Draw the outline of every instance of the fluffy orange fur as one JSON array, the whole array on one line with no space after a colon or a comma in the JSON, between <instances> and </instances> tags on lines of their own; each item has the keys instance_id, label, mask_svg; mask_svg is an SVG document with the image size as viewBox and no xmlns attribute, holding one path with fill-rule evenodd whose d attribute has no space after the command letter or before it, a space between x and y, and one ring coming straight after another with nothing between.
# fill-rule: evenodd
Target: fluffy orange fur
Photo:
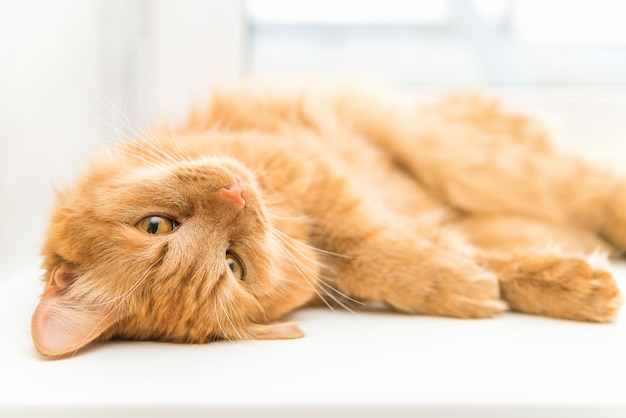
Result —
<instances>
[{"instance_id":1,"label":"fluffy orange fur","mask_svg":"<svg viewBox=\"0 0 626 418\"><path fill-rule=\"evenodd\" d=\"M282 318L297 307L323 303L341 305L378 301L402 312L469 318L494 317L506 309L567 319L603 322L614 319L622 300L615 282L608 270L605 253L620 254L626 247L626 182L615 174L553 149L537 122L502 108L498 103L475 96L458 96L425 107L359 90L324 91L318 88L283 94L247 90L215 94L208 110L194 113L184 130L122 142L100 152L74 186L58 192L43 250L46 288L33 316L32 331L36 348L47 357L63 357L96 340L123 339L200 343L221 339L265 339L301 337L300 328Z\"/></svg>"}]
</instances>

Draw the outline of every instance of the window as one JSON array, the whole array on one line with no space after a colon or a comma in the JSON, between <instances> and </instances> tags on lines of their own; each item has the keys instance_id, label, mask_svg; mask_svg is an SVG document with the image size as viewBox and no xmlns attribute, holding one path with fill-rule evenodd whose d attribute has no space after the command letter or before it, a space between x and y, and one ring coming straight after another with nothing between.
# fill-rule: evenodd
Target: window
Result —
<instances>
[{"instance_id":1,"label":"window","mask_svg":"<svg viewBox=\"0 0 626 418\"><path fill-rule=\"evenodd\" d=\"M397 84L416 87L429 85L458 86L493 85L497 86L594 85L626 85L626 26L622 23L626 12L626 2L619 0L433 0L426 1L390 0L333 1L329 0L248 0L246 4L248 32L248 63L250 72L255 75L358 74L380 76Z\"/></svg>"}]
</instances>

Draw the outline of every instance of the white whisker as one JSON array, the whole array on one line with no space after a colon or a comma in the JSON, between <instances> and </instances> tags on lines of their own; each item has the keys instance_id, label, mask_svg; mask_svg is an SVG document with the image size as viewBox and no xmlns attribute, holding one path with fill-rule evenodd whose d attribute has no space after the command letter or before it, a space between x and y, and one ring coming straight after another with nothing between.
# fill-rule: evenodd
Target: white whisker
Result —
<instances>
[{"instance_id":1,"label":"white whisker","mask_svg":"<svg viewBox=\"0 0 626 418\"><path fill-rule=\"evenodd\" d=\"M336 253L322 250L294 239L276 228L272 228L272 232L276 233L275 236L280 243L285 246L286 255L303 276L314 277L314 284L317 286L316 293L321 297L317 289L321 290L325 294L335 302L347 310L353 312L340 298L343 298L351 302L361 305L365 305L364 303L349 296L340 291L335 287L327 283L328 278L326 278L317 271L311 271L310 267L306 266L299 262L289 251L290 250L297 254L300 258L314 265L318 266L321 270L325 269L328 270L328 266L304 253L299 247L322 254L335 256L339 256L345 258L350 258L352 257ZM306 281L312 283L305 277ZM327 305L326 301L322 298Z\"/></svg>"},{"instance_id":2,"label":"white whisker","mask_svg":"<svg viewBox=\"0 0 626 418\"><path fill-rule=\"evenodd\" d=\"M320 285L326 286L329 289L333 291L343 298L344 298L351 302L364 306L366 305L365 303L355 299L351 297L340 291L333 286L328 283L324 280L320 280Z\"/></svg>"},{"instance_id":3,"label":"white whisker","mask_svg":"<svg viewBox=\"0 0 626 418\"><path fill-rule=\"evenodd\" d=\"M123 294L108 301L100 304L82 305L87 307L92 306L99 306L117 301L117 303L111 308L109 312L100 319L85 336L81 343L78 347L82 347L91 339L94 334L96 329L116 311L145 280L149 275L153 273L153 267L145 271L130 289ZM80 349L77 349L72 353L75 354Z\"/></svg>"},{"instance_id":4,"label":"white whisker","mask_svg":"<svg viewBox=\"0 0 626 418\"><path fill-rule=\"evenodd\" d=\"M331 311L335 312L335 309L333 307L319 291L316 285L318 280L316 276L312 278L308 275L311 273L306 273L301 266L288 251L285 249L285 255L287 259L294 268L299 271L302 278L316 294L320 299Z\"/></svg>"},{"instance_id":5,"label":"white whisker","mask_svg":"<svg viewBox=\"0 0 626 418\"><path fill-rule=\"evenodd\" d=\"M223 327L220 320L219 315L217 304L217 297L216 293L213 293L213 302L216 321L219 328L221 332L223 337L227 339L229 342L233 342L232 341L230 337Z\"/></svg>"},{"instance_id":6,"label":"white whisker","mask_svg":"<svg viewBox=\"0 0 626 418\"><path fill-rule=\"evenodd\" d=\"M308 265L302 262L301 260L307 261L313 265L317 266L321 269L328 269L324 264L304 254L296 245L298 241L291 239L293 242L286 241L285 237L276 236L280 249L284 258L297 270L301 277L317 295L323 303L333 311L336 311L332 305L326 298L328 298L341 307L350 312L355 313L348 305L341 300L341 297L358 304L362 304L362 302L356 300L344 294L329 284L325 282L325 279L318 270L314 270ZM299 260L292 252L298 255ZM305 247L311 250L310 246Z\"/></svg>"},{"instance_id":7,"label":"white whisker","mask_svg":"<svg viewBox=\"0 0 626 418\"><path fill-rule=\"evenodd\" d=\"M239 332L233 323L221 299L217 298L216 298L221 308L221 309L230 325L231 328L239 338L240 341L245 342L245 340Z\"/></svg>"},{"instance_id":8,"label":"white whisker","mask_svg":"<svg viewBox=\"0 0 626 418\"><path fill-rule=\"evenodd\" d=\"M119 302L122 303L131 296L131 295L147 278L153 271L155 269L151 268L145 271L135 282L129 289L117 296L107 301L98 303L91 304L87 304L81 305L87 307L92 307L108 305L117 301L121 301ZM116 307L120 305L118 304Z\"/></svg>"},{"instance_id":9,"label":"white whisker","mask_svg":"<svg viewBox=\"0 0 626 418\"><path fill-rule=\"evenodd\" d=\"M295 240L288 235L277 229L273 229L273 232L277 233L279 238L284 239L285 243L289 245L289 241L295 242L299 245L307 248L315 252L336 257L350 259L354 257L347 255L334 252L318 248L300 241Z\"/></svg>"}]
</instances>

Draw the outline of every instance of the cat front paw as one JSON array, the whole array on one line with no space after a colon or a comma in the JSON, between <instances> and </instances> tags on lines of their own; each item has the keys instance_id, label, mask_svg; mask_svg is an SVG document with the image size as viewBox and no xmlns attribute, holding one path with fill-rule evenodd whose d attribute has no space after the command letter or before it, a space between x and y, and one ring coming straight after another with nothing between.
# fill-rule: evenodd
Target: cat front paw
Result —
<instances>
[{"instance_id":1,"label":"cat front paw","mask_svg":"<svg viewBox=\"0 0 626 418\"><path fill-rule=\"evenodd\" d=\"M389 302L400 310L412 313L463 318L488 318L497 316L507 309L507 305L500 297L499 281L495 275L482 269L471 260L457 255L452 256L446 255L439 262L435 261L418 273L422 277L411 282L409 288L406 284L398 288Z\"/></svg>"},{"instance_id":2,"label":"cat front paw","mask_svg":"<svg viewBox=\"0 0 626 418\"><path fill-rule=\"evenodd\" d=\"M531 259L519 267L514 274L506 273L507 277L502 282L502 294L514 310L559 318L595 322L609 322L614 320L622 304L621 293L612 275L605 268L594 266L592 262L582 257L556 257L549 254Z\"/></svg>"},{"instance_id":3,"label":"cat front paw","mask_svg":"<svg viewBox=\"0 0 626 418\"><path fill-rule=\"evenodd\" d=\"M449 316L461 318L486 318L495 317L499 315L508 308L507 304L500 299L499 280L494 274L484 271L477 274L465 275L451 280L432 296L432 299L428 305L427 312L445 316Z\"/></svg>"}]
</instances>

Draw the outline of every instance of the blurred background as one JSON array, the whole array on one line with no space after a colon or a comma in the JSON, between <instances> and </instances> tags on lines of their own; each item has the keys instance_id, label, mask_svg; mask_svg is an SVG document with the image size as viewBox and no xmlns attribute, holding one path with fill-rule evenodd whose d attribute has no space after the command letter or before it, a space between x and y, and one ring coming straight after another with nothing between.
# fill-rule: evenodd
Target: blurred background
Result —
<instances>
[{"instance_id":1,"label":"blurred background","mask_svg":"<svg viewBox=\"0 0 626 418\"><path fill-rule=\"evenodd\" d=\"M609 0L161 0L0 0L0 151L0 281L38 265L39 248L53 196L53 185L71 181L99 146L154 126L180 121L193 103L202 103L216 84L233 82L242 77L292 79L316 77L374 77L422 98L433 98L450 91L477 90L500 96L511 104L543 119L560 144L621 170L626 158L626 0Z\"/></svg>"}]
</instances>

